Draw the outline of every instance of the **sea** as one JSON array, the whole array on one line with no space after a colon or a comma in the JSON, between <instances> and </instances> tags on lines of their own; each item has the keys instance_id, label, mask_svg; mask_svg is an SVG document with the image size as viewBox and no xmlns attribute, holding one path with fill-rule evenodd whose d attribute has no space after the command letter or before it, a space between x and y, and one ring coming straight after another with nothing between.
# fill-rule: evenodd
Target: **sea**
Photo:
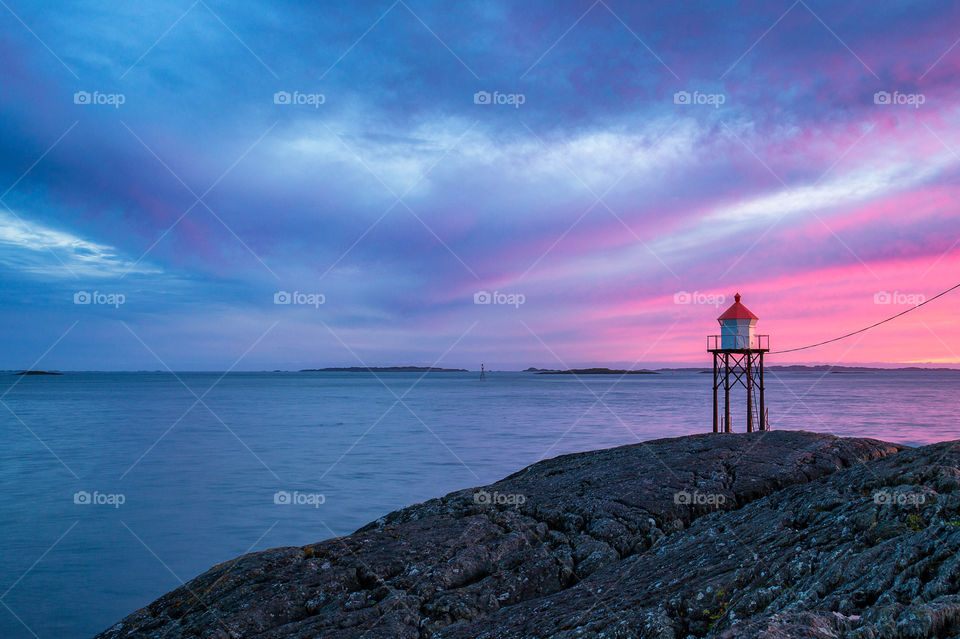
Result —
<instances>
[{"instance_id":1,"label":"sea","mask_svg":"<svg viewBox=\"0 0 960 639\"><path fill-rule=\"evenodd\" d=\"M711 375L694 370L667 370L655 375L545 375L513 372L427 373L276 372L272 373L67 373L55 376L19 376L0 372L0 540L0 638L90 637L214 565L244 553L310 543L351 532L393 510L459 489L490 483L539 460L565 454L712 430ZM767 373L767 402L771 427L868 437L915 445L960 438L960 371L919 369L851 371L769 369ZM745 396L734 393L734 430L745 431Z\"/></svg>"}]
</instances>

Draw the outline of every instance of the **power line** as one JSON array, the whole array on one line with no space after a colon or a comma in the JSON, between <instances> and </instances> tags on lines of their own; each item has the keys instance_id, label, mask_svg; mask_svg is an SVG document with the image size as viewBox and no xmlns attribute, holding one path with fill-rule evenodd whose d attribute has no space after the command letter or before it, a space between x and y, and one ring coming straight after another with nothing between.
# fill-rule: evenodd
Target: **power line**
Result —
<instances>
[{"instance_id":1,"label":"power line","mask_svg":"<svg viewBox=\"0 0 960 639\"><path fill-rule=\"evenodd\" d=\"M892 316L860 329L835 338L809 345L796 348L770 352L774 354L786 353L809 349L845 339L852 336L866 331L900 317L917 309L959 288L960 288L960 283L959 283L943 291L919 304Z\"/></svg>"}]
</instances>

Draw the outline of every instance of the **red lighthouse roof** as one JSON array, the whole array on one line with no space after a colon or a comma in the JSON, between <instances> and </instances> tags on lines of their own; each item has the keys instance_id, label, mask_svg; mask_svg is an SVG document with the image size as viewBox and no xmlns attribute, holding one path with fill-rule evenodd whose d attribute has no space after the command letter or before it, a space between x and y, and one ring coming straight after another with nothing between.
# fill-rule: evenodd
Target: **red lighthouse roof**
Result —
<instances>
[{"instance_id":1,"label":"red lighthouse roof","mask_svg":"<svg viewBox=\"0 0 960 639\"><path fill-rule=\"evenodd\" d=\"M728 320L751 319L757 320L759 318L754 314L741 303L741 296L738 292L735 296L735 301L718 319L718 321Z\"/></svg>"}]
</instances>

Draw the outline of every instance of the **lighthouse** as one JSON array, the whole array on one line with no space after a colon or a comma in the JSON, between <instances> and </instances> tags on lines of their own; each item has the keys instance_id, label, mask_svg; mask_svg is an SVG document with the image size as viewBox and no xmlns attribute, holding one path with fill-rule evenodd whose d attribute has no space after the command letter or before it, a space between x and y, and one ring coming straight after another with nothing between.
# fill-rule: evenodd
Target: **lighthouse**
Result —
<instances>
[{"instance_id":1,"label":"lighthouse","mask_svg":"<svg viewBox=\"0 0 960 639\"><path fill-rule=\"evenodd\" d=\"M769 351L769 336L756 334L757 316L741 303L742 296L737 292L734 303L718 318L721 334L707 336L707 351L713 354L713 433L733 432L730 417L730 389L739 385L746 389L747 431L768 430L769 425L765 403L764 368L764 354ZM719 392L723 388L723 411L721 416Z\"/></svg>"},{"instance_id":2,"label":"lighthouse","mask_svg":"<svg viewBox=\"0 0 960 639\"><path fill-rule=\"evenodd\" d=\"M718 319L721 329L721 348L726 349L740 349L749 348L754 341L756 324L759 318L741 303L741 296L738 292L735 296L735 301Z\"/></svg>"}]
</instances>

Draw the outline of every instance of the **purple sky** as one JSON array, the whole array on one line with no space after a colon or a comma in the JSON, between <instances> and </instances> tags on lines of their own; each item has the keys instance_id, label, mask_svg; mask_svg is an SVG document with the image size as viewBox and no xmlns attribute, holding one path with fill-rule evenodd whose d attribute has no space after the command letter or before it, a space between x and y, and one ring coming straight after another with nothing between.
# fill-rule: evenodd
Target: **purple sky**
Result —
<instances>
[{"instance_id":1,"label":"purple sky","mask_svg":"<svg viewBox=\"0 0 960 639\"><path fill-rule=\"evenodd\" d=\"M413 364L510 369L598 364L641 367L706 363L705 338L738 289L777 349L824 340L891 315L958 282L960 8L952 3L714 2L467 2L231 3L203 0L191 4L10 2L0 11L2 55L0 257L5 368L239 370L349 365ZM860 338L780 358L776 363L960 363L959 299L953 295Z\"/></svg>"}]
</instances>

